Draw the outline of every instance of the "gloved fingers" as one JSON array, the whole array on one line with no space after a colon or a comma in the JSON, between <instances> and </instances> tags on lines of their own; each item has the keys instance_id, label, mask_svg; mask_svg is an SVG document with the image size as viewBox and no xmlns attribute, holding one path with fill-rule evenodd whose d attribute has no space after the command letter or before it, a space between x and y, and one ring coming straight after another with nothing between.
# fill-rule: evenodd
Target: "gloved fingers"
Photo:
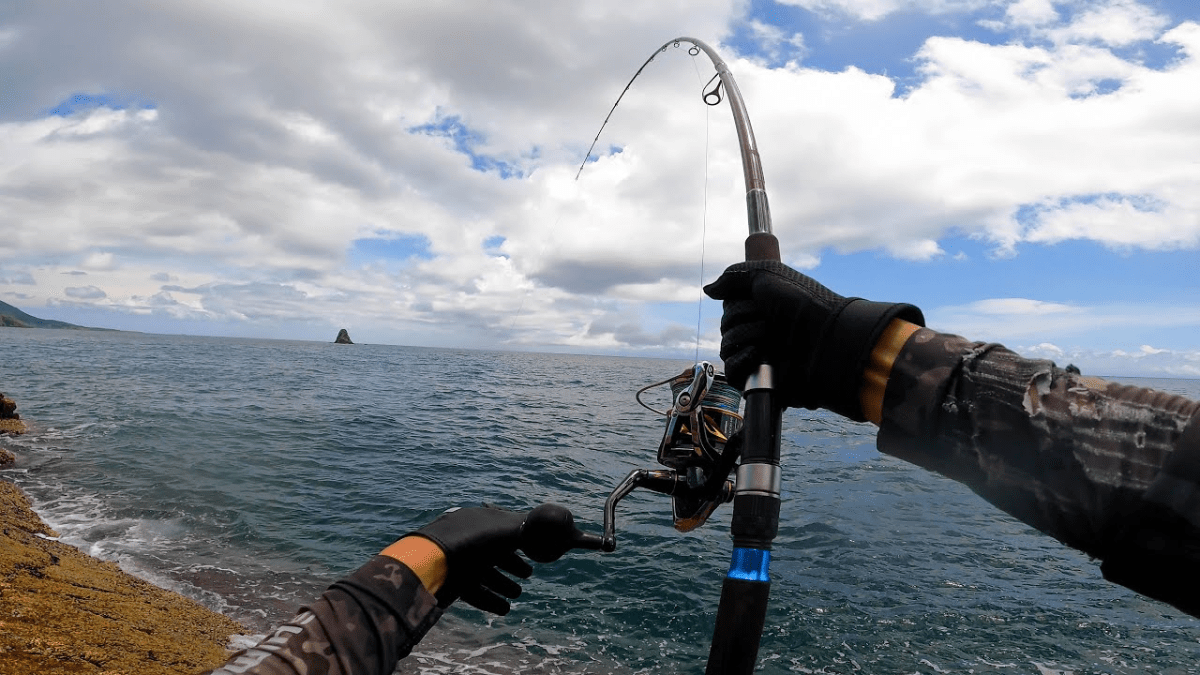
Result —
<instances>
[{"instance_id":1,"label":"gloved fingers","mask_svg":"<svg viewBox=\"0 0 1200 675\"><path fill-rule=\"evenodd\" d=\"M508 614L511 608L510 603L505 599L497 595L491 591L481 586L474 586L464 590L460 597L466 603L480 610L502 616Z\"/></svg>"},{"instance_id":2,"label":"gloved fingers","mask_svg":"<svg viewBox=\"0 0 1200 675\"><path fill-rule=\"evenodd\" d=\"M724 363L725 373L730 384L739 389L743 388L748 377L759 365L767 361L767 345L765 345L766 323L760 320L749 323L737 325L726 330L723 334L720 351L720 355Z\"/></svg>"},{"instance_id":3,"label":"gloved fingers","mask_svg":"<svg viewBox=\"0 0 1200 675\"><path fill-rule=\"evenodd\" d=\"M757 320L730 326L723 331L721 346L721 356L724 361L729 357L749 350L760 351L768 351L775 347L778 341L777 337L768 332L768 323L763 320Z\"/></svg>"},{"instance_id":4,"label":"gloved fingers","mask_svg":"<svg viewBox=\"0 0 1200 675\"><path fill-rule=\"evenodd\" d=\"M512 599L519 597L522 592L522 588L517 582L505 575L495 568L489 568L479 575L479 581L478 585L490 591L502 596Z\"/></svg>"},{"instance_id":5,"label":"gloved fingers","mask_svg":"<svg viewBox=\"0 0 1200 675\"><path fill-rule=\"evenodd\" d=\"M520 530L525 514L489 507L473 507L449 510L427 525L411 533L427 538L439 546L446 555L452 572L460 565L469 566L476 562L490 562L479 558L489 558L493 551L513 550L516 546Z\"/></svg>"},{"instance_id":6,"label":"gloved fingers","mask_svg":"<svg viewBox=\"0 0 1200 675\"><path fill-rule=\"evenodd\" d=\"M704 292L711 298L717 300L723 300L749 297L754 276L752 272L745 269L745 263L739 263L728 267L717 280L703 287Z\"/></svg>"},{"instance_id":7,"label":"gloved fingers","mask_svg":"<svg viewBox=\"0 0 1200 675\"><path fill-rule=\"evenodd\" d=\"M456 588L452 585L443 585L434 595L438 602L438 606L443 609L447 608L460 597L460 589Z\"/></svg>"},{"instance_id":8,"label":"gloved fingers","mask_svg":"<svg viewBox=\"0 0 1200 675\"><path fill-rule=\"evenodd\" d=\"M528 579L532 575L533 569L529 563L514 552L504 555L500 555L494 564L501 569L513 575L523 579Z\"/></svg>"},{"instance_id":9,"label":"gloved fingers","mask_svg":"<svg viewBox=\"0 0 1200 675\"><path fill-rule=\"evenodd\" d=\"M723 333L732 328L744 324L764 320L764 315L758 304L750 299L728 299L723 302L723 311L721 321L721 329Z\"/></svg>"}]
</instances>

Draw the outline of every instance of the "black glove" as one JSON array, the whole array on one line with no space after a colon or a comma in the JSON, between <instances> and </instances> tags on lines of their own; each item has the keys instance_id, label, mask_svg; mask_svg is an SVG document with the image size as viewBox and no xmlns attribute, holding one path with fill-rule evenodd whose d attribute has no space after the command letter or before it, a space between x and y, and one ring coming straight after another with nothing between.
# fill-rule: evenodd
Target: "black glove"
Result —
<instances>
[{"instance_id":1,"label":"black glove","mask_svg":"<svg viewBox=\"0 0 1200 675\"><path fill-rule=\"evenodd\" d=\"M600 538L582 533L575 528L571 512L563 506L544 504L527 513L518 513L490 506L450 510L411 534L430 539L445 553L448 570L446 581L435 595L441 607L446 607L459 598L479 609L501 615L506 615L511 608L508 600L518 598L522 590L518 583L500 573L500 569L523 579L532 575L532 567L515 552L519 547L537 562L552 562L574 547L598 549Z\"/></svg>"},{"instance_id":2,"label":"black glove","mask_svg":"<svg viewBox=\"0 0 1200 675\"><path fill-rule=\"evenodd\" d=\"M758 261L734 264L703 290L714 299L723 300L721 355L729 382L740 389L760 364L767 363L776 368L775 385L787 407L825 408L858 421L865 421L860 400L861 380L872 350L889 322L896 317L923 327L925 321L920 310L912 305L874 302L840 296L814 280L776 261Z\"/></svg>"}]
</instances>

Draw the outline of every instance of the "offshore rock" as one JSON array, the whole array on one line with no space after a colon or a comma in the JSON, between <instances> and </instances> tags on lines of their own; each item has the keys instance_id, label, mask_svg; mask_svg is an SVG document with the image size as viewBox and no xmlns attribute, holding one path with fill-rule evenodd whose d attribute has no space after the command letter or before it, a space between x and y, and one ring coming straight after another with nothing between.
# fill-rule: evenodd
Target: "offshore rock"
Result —
<instances>
[{"instance_id":1,"label":"offshore rock","mask_svg":"<svg viewBox=\"0 0 1200 675\"><path fill-rule=\"evenodd\" d=\"M347 330L343 328L339 332L334 342L336 344L354 344L350 338Z\"/></svg>"}]
</instances>

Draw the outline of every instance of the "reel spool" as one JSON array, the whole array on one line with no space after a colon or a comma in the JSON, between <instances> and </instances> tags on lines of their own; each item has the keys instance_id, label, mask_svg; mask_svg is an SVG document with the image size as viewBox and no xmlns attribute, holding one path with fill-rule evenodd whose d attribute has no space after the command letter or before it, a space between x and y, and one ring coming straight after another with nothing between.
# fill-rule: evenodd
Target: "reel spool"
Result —
<instances>
[{"instance_id":1,"label":"reel spool","mask_svg":"<svg viewBox=\"0 0 1200 675\"><path fill-rule=\"evenodd\" d=\"M677 531L688 532L702 525L719 505L733 500L734 482L728 478L740 455L740 437L734 435L741 427L741 393L707 362L701 362L672 378L647 386L638 392L637 399L643 406L667 418L663 437L659 445L657 459L666 470L635 469L613 490L605 504L605 528L603 551L615 550L615 509L617 502L638 487L672 496L673 525ZM641 401L641 394L649 389L669 383L672 393L672 407L666 412L655 410Z\"/></svg>"}]
</instances>

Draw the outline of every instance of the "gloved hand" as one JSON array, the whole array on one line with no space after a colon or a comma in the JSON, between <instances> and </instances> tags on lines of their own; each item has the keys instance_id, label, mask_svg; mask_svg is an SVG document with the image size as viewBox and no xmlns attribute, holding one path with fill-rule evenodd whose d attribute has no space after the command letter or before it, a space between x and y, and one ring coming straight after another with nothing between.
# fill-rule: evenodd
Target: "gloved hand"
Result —
<instances>
[{"instance_id":1,"label":"gloved hand","mask_svg":"<svg viewBox=\"0 0 1200 675\"><path fill-rule=\"evenodd\" d=\"M500 573L500 569L523 579L532 575L532 567L515 552L519 547L536 562L552 562L574 547L599 549L600 537L586 535L575 528L571 512L563 506L544 504L527 513L514 512L490 506L450 510L411 534L432 540L446 555L448 571L446 581L435 595L443 609L459 598L476 608L504 616L511 609L508 600L518 598L522 589L518 583Z\"/></svg>"},{"instance_id":2,"label":"gloved hand","mask_svg":"<svg viewBox=\"0 0 1200 675\"><path fill-rule=\"evenodd\" d=\"M731 265L717 280L703 289L713 299L723 300L721 353L729 382L740 389L760 364L767 363L775 367L775 385L788 407L825 408L860 422L865 420L860 400L861 381L871 352L886 327L896 317L924 327L924 317L917 307L905 304L882 303L840 296L807 276L777 261L754 261Z\"/></svg>"}]
</instances>

